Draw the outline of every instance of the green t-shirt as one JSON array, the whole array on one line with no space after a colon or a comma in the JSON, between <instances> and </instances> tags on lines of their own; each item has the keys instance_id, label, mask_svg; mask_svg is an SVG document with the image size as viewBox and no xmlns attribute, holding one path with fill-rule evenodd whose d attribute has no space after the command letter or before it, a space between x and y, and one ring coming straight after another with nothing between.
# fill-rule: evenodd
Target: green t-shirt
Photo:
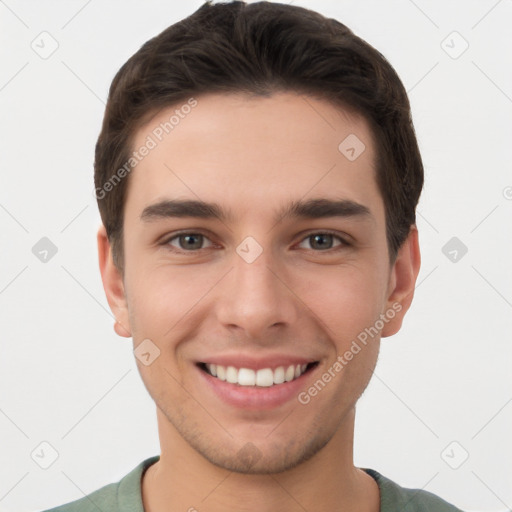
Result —
<instances>
[{"instance_id":1,"label":"green t-shirt","mask_svg":"<svg viewBox=\"0 0 512 512\"><path fill-rule=\"evenodd\" d=\"M109 484L80 499L44 512L144 512L141 491L141 482L144 471L152 464L159 460L159 456L154 456L142 462L118 482ZM376 480L380 491L380 512L462 512L457 508L431 493L422 490L406 489L401 487L374 470L361 468Z\"/></svg>"}]
</instances>

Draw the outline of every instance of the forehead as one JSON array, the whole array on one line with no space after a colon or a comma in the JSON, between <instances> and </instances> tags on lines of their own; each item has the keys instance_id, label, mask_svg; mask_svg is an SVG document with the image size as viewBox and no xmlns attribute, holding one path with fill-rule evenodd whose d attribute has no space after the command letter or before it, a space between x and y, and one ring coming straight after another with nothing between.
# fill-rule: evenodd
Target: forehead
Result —
<instances>
[{"instance_id":1,"label":"forehead","mask_svg":"<svg viewBox=\"0 0 512 512\"><path fill-rule=\"evenodd\" d=\"M133 205L139 212L149 204L163 198L189 198L228 203L228 207L239 214L255 214L255 204L260 216L275 203L311 197L332 197L349 199L369 206L373 210L382 210L382 202L375 182L375 149L369 125L363 117L336 106L324 100L292 93L277 93L269 97L251 97L240 94L215 94L203 95L159 111L136 132L131 150L144 154L131 173L126 207Z\"/></svg>"}]
</instances>

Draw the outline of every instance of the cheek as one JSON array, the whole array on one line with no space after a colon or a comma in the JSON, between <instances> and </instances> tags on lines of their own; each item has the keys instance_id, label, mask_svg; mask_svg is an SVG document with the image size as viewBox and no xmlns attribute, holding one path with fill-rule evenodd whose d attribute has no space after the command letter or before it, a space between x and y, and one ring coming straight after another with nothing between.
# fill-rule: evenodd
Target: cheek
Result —
<instances>
[{"instance_id":1,"label":"cheek","mask_svg":"<svg viewBox=\"0 0 512 512\"><path fill-rule=\"evenodd\" d=\"M162 266L153 267L140 267L131 275L127 275L129 303L133 339L153 338L157 340L168 339L179 332L181 327L185 327L188 316L196 314L199 303L215 285L220 278L214 269L209 270L205 268L200 271L191 271L190 267L181 266Z\"/></svg>"},{"instance_id":2,"label":"cheek","mask_svg":"<svg viewBox=\"0 0 512 512\"><path fill-rule=\"evenodd\" d=\"M300 295L304 302L318 318L322 323L329 336L343 344L349 343L359 335L366 328L374 324L380 313L382 306L382 278L377 272L372 270L346 266L337 268L333 267L313 271L308 275L301 275L302 285Z\"/></svg>"}]
</instances>

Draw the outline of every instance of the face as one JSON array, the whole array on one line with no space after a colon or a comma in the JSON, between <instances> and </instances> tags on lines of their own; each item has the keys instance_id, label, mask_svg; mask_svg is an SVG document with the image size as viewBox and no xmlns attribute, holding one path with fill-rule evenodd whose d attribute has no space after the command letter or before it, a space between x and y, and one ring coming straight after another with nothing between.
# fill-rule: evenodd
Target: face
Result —
<instances>
[{"instance_id":1,"label":"face","mask_svg":"<svg viewBox=\"0 0 512 512\"><path fill-rule=\"evenodd\" d=\"M148 136L156 143L131 173L124 213L124 277L119 275L106 255L101 267L109 301L118 319L144 356L137 363L143 380L158 409L160 431L217 465L233 471L252 473L284 471L312 457L349 431L348 420L376 365L380 338L397 331L411 297L411 266L407 250L393 264L389 262L383 201L376 184L375 151L367 121L315 98L283 92L267 98L251 98L241 95L208 95L197 97L197 104L166 133L161 129L180 105L161 111L137 132L134 149L148 144Z\"/></svg>"}]
</instances>

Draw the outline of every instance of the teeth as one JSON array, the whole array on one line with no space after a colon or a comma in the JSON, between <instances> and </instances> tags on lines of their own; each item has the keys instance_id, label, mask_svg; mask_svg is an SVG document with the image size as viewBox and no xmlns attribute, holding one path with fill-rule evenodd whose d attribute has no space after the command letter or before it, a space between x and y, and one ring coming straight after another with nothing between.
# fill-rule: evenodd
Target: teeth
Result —
<instances>
[{"instance_id":1,"label":"teeth","mask_svg":"<svg viewBox=\"0 0 512 512\"><path fill-rule=\"evenodd\" d=\"M219 379L233 384L237 384L241 386L248 386L269 387L291 381L301 376L307 368L307 364L299 365L291 365L287 367L280 366L273 370L269 368L260 369L256 371L252 369L242 368L238 369L232 366L225 367L220 365L212 364L206 364L207 371L213 376Z\"/></svg>"},{"instance_id":2,"label":"teeth","mask_svg":"<svg viewBox=\"0 0 512 512\"><path fill-rule=\"evenodd\" d=\"M234 384L238 383L238 373L237 369L231 366L228 366L226 370L226 381L230 383Z\"/></svg>"},{"instance_id":3,"label":"teeth","mask_svg":"<svg viewBox=\"0 0 512 512\"><path fill-rule=\"evenodd\" d=\"M226 372L225 367L218 365L210 365L216 367L216 377L223 381L227 380L226 379Z\"/></svg>"},{"instance_id":4,"label":"teeth","mask_svg":"<svg viewBox=\"0 0 512 512\"><path fill-rule=\"evenodd\" d=\"M256 372L256 384L257 386L266 387L273 386L273 371L269 368L265 368L267 369L261 369Z\"/></svg>"},{"instance_id":5,"label":"teeth","mask_svg":"<svg viewBox=\"0 0 512 512\"><path fill-rule=\"evenodd\" d=\"M240 385L247 386L254 386L256 383L256 373L251 369L241 368L238 373L238 382Z\"/></svg>"},{"instance_id":6,"label":"teeth","mask_svg":"<svg viewBox=\"0 0 512 512\"><path fill-rule=\"evenodd\" d=\"M284 367L280 366L274 370L273 380L274 384L281 384L285 382L285 372Z\"/></svg>"}]
</instances>

